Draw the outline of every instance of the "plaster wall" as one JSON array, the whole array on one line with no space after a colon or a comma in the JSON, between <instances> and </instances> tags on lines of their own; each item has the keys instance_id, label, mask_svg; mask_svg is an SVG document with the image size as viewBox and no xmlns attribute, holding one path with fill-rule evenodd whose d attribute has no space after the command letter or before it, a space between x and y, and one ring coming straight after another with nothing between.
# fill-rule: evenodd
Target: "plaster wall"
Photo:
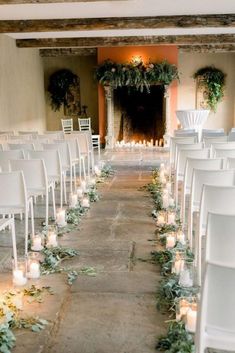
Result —
<instances>
[{"instance_id":1,"label":"plaster wall","mask_svg":"<svg viewBox=\"0 0 235 353\"><path fill-rule=\"evenodd\" d=\"M196 109L196 84L193 78L193 74L200 68L213 65L217 68L222 70L226 75L226 83L224 100L219 103L216 113L211 112L207 121L204 126L206 128L224 128L227 133L235 124L235 106L234 102L235 98L235 53L179 53L178 67L180 74L180 83L178 87L178 109Z\"/></svg>"},{"instance_id":2,"label":"plaster wall","mask_svg":"<svg viewBox=\"0 0 235 353\"><path fill-rule=\"evenodd\" d=\"M16 131L23 130L37 130L42 133L46 127L45 102L43 72L43 67L41 58L40 58L38 49L21 49L16 47L15 40L5 35L0 35L0 130L12 130Z\"/></svg>"}]
</instances>

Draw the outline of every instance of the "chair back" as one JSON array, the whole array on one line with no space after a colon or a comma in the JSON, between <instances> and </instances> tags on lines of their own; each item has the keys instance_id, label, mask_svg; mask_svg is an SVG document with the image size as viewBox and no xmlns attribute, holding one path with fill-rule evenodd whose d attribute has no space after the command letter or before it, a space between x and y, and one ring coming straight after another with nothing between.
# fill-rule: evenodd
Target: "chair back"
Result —
<instances>
[{"instance_id":1,"label":"chair back","mask_svg":"<svg viewBox=\"0 0 235 353\"><path fill-rule=\"evenodd\" d=\"M55 149L50 149L52 150L34 151L29 151L27 156L31 159L40 159L44 160L45 165L47 173L48 176L53 177L60 176L62 172L61 162L59 152Z\"/></svg>"},{"instance_id":2,"label":"chair back","mask_svg":"<svg viewBox=\"0 0 235 353\"><path fill-rule=\"evenodd\" d=\"M174 166L175 170L176 168L178 159L178 155L180 150L194 150L203 149L203 144L201 143L182 143L176 143L175 146L175 151Z\"/></svg>"},{"instance_id":3,"label":"chair back","mask_svg":"<svg viewBox=\"0 0 235 353\"><path fill-rule=\"evenodd\" d=\"M209 137L213 137L211 138L215 137L224 136L225 134L225 133L223 128L218 128L220 129L202 129L202 140L203 142L204 138Z\"/></svg>"},{"instance_id":4,"label":"chair back","mask_svg":"<svg viewBox=\"0 0 235 353\"><path fill-rule=\"evenodd\" d=\"M192 144L196 142L195 139L195 137L171 137L170 140L170 161L171 165L173 164L175 159L175 155L176 143L183 144Z\"/></svg>"},{"instance_id":5,"label":"chair back","mask_svg":"<svg viewBox=\"0 0 235 353\"><path fill-rule=\"evenodd\" d=\"M187 158L209 158L210 154L210 149L206 148L204 149L198 148L194 149L196 148L185 149L183 148L179 150L177 161L176 171L177 179L179 180L183 180L185 169Z\"/></svg>"},{"instance_id":6,"label":"chair back","mask_svg":"<svg viewBox=\"0 0 235 353\"><path fill-rule=\"evenodd\" d=\"M207 173L212 173L210 174L215 176L209 181L212 185L203 185L202 190L199 211L199 237L205 235L206 231L207 218L209 212L217 213L234 214L235 206L235 190L234 175L235 171L231 170L221 170L217 172L215 171L207 171Z\"/></svg>"},{"instance_id":7,"label":"chair back","mask_svg":"<svg viewBox=\"0 0 235 353\"><path fill-rule=\"evenodd\" d=\"M221 158L216 158L212 159L208 158L187 158L185 167L184 178L184 194L190 194L191 192L193 169L212 170L217 170L222 169L223 165L223 159Z\"/></svg>"},{"instance_id":8,"label":"chair back","mask_svg":"<svg viewBox=\"0 0 235 353\"><path fill-rule=\"evenodd\" d=\"M9 140L23 140L21 141L28 140L26 141L31 140L32 140L32 135L30 134L25 134L21 135L13 135L9 136Z\"/></svg>"},{"instance_id":9,"label":"chair back","mask_svg":"<svg viewBox=\"0 0 235 353\"><path fill-rule=\"evenodd\" d=\"M226 167L229 169L235 169L235 157L233 158L228 157L227 159L227 163Z\"/></svg>"},{"instance_id":10,"label":"chair back","mask_svg":"<svg viewBox=\"0 0 235 353\"><path fill-rule=\"evenodd\" d=\"M231 149L230 148L226 149L215 148L214 150L214 154L216 158L223 158L225 159L229 157L235 158L235 148Z\"/></svg>"},{"instance_id":11,"label":"chair back","mask_svg":"<svg viewBox=\"0 0 235 353\"><path fill-rule=\"evenodd\" d=\"M10 150L8 151L0 151L0 165L2 169L2 171L7 172L9 171L9 161L13 159L24 159L25 157L24 151L22 150Z\"/></svg>"},{"instance_id":12,"label":"chair back","mask_svg":"<svg viewBox=\"0 0 235 353\"><path fill-rule=\"evenodd\" d=\"M197 132L194 130L175 130L174 132L174 136L177 137L195 137L195 142L198 142L198 132Z\"/></svg>"},{"instance_id":13,"label":"chair back","mask_svg":"<svg viewBox=\"0 0 235 353\"><path fill-rule=\"evenodd\" d=\"M31 135L32 138L36 138L39 133L37 132L39 131L18 131L18 135Z\"/></svg>"},{"instance_id":14,"label":"chair back","mask_svg":"<svg viewBox=\"0 0 235 353\"><path fill-rule=\"evenodd\" d=\"M71 133L72 130L73 132L73 119L71 118L69 119L61 119L62 129L65 134L67 134Z\"/></svg>"},{"instance_id":15,"label":"chair back","mask_svg":"<svg viewBox=\"0 0 235 353\"><path fill-rule=\"evenodd\" d=\"M82 131L91 130L91 118L78 118L78 121L79 131Z\"/></svg>"},{"instance_id":16,"label":"chair back","mask_svg":"<svg viewBox=\"0 0 235 353\"><path fill-rule=\"evenodd\" d=\"M11 150L22 150L26 151L35 150L35 148L34 143L9 143L7 144L10 151Z\"/></svg>"},{"instance_id":17,"label":"chair back","mask_svg":"<svg viewBox=\"0 0 235 353\"><path fill-rule=\"evenodd\" d=\"M22 171L17 171L15 172L4 172L0 173L0 213L4 213L4 212L7 208L20 207L26 207L27 203L27 195L24 177Z\"/></svg>"},{"instance_id":18,"label":"chair back","mask_svg":"<svg viewBox=\"0 0 235 353\"><path fill-rule=\"evenodd\" d=\"M70 149L66 141L62 140L58 141L57 139L57 143L47 144L42 144L44 150L50 150L52 149L57 150L59 151L62 167L63 168L69 168L71 165L71 156Z\"/></svg>"},{"instance_id":19,"label":"chair back","mask_svg":"<svg viewBox=\"0 0 235 353\"><path fill-rule=\"evenodd\" d=\"M48 183L45 165L43 160L37 159L22 159L20 160L11 160L10 163L10 167L12 171L22 171L24 175L26 186L28 190L32 189L37 190L46 189L48 185Z\"/></svg>"},{"instance_id":20,"label":"chair back","mask_svg":"<svg viewBox=\"0 0 235 353\"><path fill-rule=\"evenodd\" d=\"M218 214L209 212L208 214L206 236L206 261L221 266L231 267L235 268L235 258L234 254L235 244L235 209L233 215Z\"/></svg>"},{"instance_id":21,"label":"chair back","mask_svg":"<svg viewBox=\"0 0 235 353\"><path fill-rule=\"evenodd\" d=\"M58 139L63 139L64 137L64 132L60 130L59 131L55 131L51 130L53 131L44 131L44 135L47 135L47 138L51 139L49 140Z\"/></svg>"},{"instance_id":22,"label":"chair back","mask_svg":"<svg viewBox=\"0 0 235 353\"><path fill-rule=\"evenodd\" d=\"M211 137L204 137L203 141L206 148L207 147L211 147L212 144L217 143L224 143L228 142L228 136L226 135L221 135L223 136Z\"/></svg>"},{"instance_id":23,"label":"chair back","mask_svg":"<svg viewBox=\"0 0 235 353\"><path fill-rule=\"evenodd\" d=\"M235 141L235 129L234 128L229 132L228 137L228 141Z\"/></svg>"}]
</instances>

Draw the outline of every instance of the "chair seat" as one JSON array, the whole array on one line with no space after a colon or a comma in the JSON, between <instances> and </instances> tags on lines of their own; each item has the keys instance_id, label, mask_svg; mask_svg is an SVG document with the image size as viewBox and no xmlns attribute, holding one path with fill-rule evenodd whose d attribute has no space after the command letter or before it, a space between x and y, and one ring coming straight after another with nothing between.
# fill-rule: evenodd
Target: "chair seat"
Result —
<instances>
[{"instance_id":1,"label":"chair seat","mask_svg":"<svg viewBox=\"0 0 235 353\"><path fill-rule=\"evenodd\" d=\"M26 210L25 209L24 205L16 205L18 206L14 205L12 206L8 205L4 206L5 205L1 205L0 212L0 214L17 214L22 213Z\"/></svg>"}]
</instances>

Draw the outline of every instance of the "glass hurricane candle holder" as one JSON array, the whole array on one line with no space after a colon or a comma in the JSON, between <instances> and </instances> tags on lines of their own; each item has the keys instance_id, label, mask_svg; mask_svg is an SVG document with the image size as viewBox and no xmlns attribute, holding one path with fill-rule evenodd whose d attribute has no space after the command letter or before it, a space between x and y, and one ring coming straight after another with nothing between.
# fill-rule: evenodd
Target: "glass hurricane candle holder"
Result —
<instances>
[{"instance_id":1,"label":"glass hurricane candle holder","mask_svg":"<svg viewBox=\"0 0 235 353\"><path fill-rule=\"evenodd\" d=\"M185 250L176 250L173 255L172 269L172 273L179 275L184 267L185 255Z\"/></svg>"},{"instance_id":2,"label":"glass hurricane candle holder","mask_svg":"<svg viewBox=\"0 0 235 353\"><path fill-rule=\"evenodd\" d=\"M85 180L82 180L80 184L80 186L85 194L86 190L87 192L87 184Z\"/></svg>"},{"instance_id":3,"label":"glass hurricane candle holder","mask_svg":"<svg viewBox=\"0 0 235 353\"><path fill-rule=\"evenodd\" d=\"M169 206L169 194L167 189L163 189L162 198L162 205L164 209L167 209Z\"/></svg>"},{"instance_id":4,"label":"glass hurricane candle holder","mask_svg":"<svg viewBox=\"0 0 235 353\"><path fill-rule=\"evenodd\" d=\"M13 263L13 284L16 286L24 286L27 282L27 275L26 277L27 269L27 259L24 257L20 258L19 257L16 264L14 260Z\"/></svg>"},{"instance_id":5,"label":"glass hurricane candle holder","mask_svg":"<svg viewBox=\"0 0 235 353\"><path fill-rule=\"evenodd\" d=\"M77 206L78 202L78 197L77 193L70 193L69 198L69 207L71 208L75 208Z\"/></svg>"},{"instance_id":6,"label":"glass hurricane candle holder","mask_svg":"<svg viewBox=\"0 0 235 353\"><path fill-rule=\"evenodd\" d=\"M40 276L40 258L38 253L33 252L29 252L28 254L27 261L27 277L33 279L38 279Z\"/></svg>"},{"instance_id":7,"label":"glass hurricane candle holder","mask_svg":"<svg viewBox=\"0 0 235 353\"><path fill-rule=\"evenodd\" d=\"M164 225L166 222L166 212L164 211L160 211L159 213L158 211L157 218L157 225L160 226Z\"/></svg>"},{"instance_id":8,"label":"glass hurricane candle holder","mask_svg":"<svg viewBox=\"0 0 235 353\"><path fill-rule=\"evenodd\" d=\"M180 272L179 277L179 285L183 287L193 287L194 281L194 272L195 274L194 267L194 262L190 261L184 260L184 263Z\"/></svg>"},{"instance_id":9,"label":"glass hurricane candle holder","mask_svg":"<svg viewBox=\"0 0 235 353\"><path fill-rule=\"evenodd\" d=\"M186 330L192 333L194 333L196 332L197 314L197 310L198 308L197 303L198 302L194 301L191 303L186 315Z\"/></svg>"},{"instance_id":10,"label":"glass hurricane candle holder","mask_svg":"<svg viewBox=\"0 0 235 353\"><path fill-rule=\"evenodd\" d=\"M184 232L182 231L184 230L178 230L176 234L177 240L177 241L183 245L187 244L186 243L186 237Z\"/></svg>"},{"instance_id":11,"label":"glass hurricane candle holder","mask_svg":"<svg viewBox=\"0 0 235 353\"><path fill-rule=\"evenodd\" d=\"M81 201L81 206L85 208L89 208L90 206L89 198L87 197L83 197L83 199Z\"/></svg>"},{"instance_id":12,"label":"glass hurricane candle holder","mask_svg":"<svg viewBox=\"0 0 235 353\"><path fill-rule=\"evenodd\" d=\"M175 224L176 216L175 212L171 211L169 211L167 217L167 223L170 224Z\"/></svg>"},{"instance_id":13,"label":"glass hurricane candle holder","mask_svg":"<svg viewBox=\"0 0 235 353\"><path fill-rule=\"evenodd\" d=\"M67 222L66 221L66 210L62 208L61 208L59 209L58 210L56 216L56 223L59 227L63 227L66 226Z\"/></svg>"},{"instance_id":14,"label":"glass hurricane candle holder","mask_svg":"<svg viewBox=\"0 0 235 353\"><path fill-rule=\"evenodd\" d=\"M188 311L190 307L190 302L189 298L185 297L179 297L181 298L177 298L175 304L176 316L176 320L179 321L181 320L186 321L187 310Z\"/></svg>"},{"instance_id":15,"label":"glass hurricane candle holder","mask_svg":"<svg viewBox=\"0 0 235 353\"><path fill-rule=\"evenodd\" d=\"M44 237L43 233L37 233L33 235L32 234L31 243L31 250L35 251L39 251L43 250L44 246Z\"/></svg>"},{"instance_id":16,"label":"glass hurricane candle holder","mask_svg":"<svg viewBox=\"0 0 235 353\"><path fill-rule=\"evenodd\" d=\"M57 230L56 226L52 225L50 226L48 226L47 233L47 239L46 244L47 248L56 247L58 246L57 237Z\"/></svg>"},{"instance_id":17,"label":"glass hurricane candle holder","mask_svg":"<svg viewBox=\"0 0 235 353\"><path fill-rule=\"evenodd\" d=\"M77 193L78 199L81 199L83 196L83 190L80 186L78 189L77 187Z\"/></svg>"},{"instance_id":18,"label":"glass hurricane candle holder","mask_svg":"<svg viewBox=\"0 0 235 353\"><path fill-rule=\"evenodd\" d=\"M101 171L99 167L100 166L95 165L97 166L94 166L94 172L97 177L100 177L101 175Z\"/></svg>"},{"instance_id":19,"label":"glass hurricane candle holder","mask_svg":"<svg viewBox=\"0 0 235 353\"><path fill-rule=\"evenodd\" d=\"M175 246L176 242L175 233L173 232L169 232L171 233L167 233L166 238L166 249L171 249Z\"/></svg>"}]
</instances>

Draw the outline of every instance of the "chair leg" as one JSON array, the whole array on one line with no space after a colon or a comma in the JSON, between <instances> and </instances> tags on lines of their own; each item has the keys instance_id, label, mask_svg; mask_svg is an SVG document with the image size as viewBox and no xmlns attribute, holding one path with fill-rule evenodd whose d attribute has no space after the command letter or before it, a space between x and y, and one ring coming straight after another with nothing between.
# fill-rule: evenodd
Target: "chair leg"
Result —
<instances>
[{"instance_id":1,"label":"chair leg","mask_svg":"<svg viewBox=\"0 0 235 353\"><path fill-rule=\"evenodd\" d=\"M70 193L74 192L73 191L73 175L72 166L71 166L69 171L70 175Z\"/></svg>"},{"instance_id":2,"label":"chair leg","mask_svg":"<svg viewBox=\"0 0 235 353\"><path fill-rule=\"evenodd\" d=\"M33 203L32 199L30 200L31 212L31 221L32 235L36 234L35 233L34 217L34 212Z\"/></svg>"},{"instance_id":3,"label":"chair leg","mask_svg":"<svg viewBox=\"0 0 235 353\"><path fill-rule=\"evenodd\" d=\"M45 224L47 228L48 226L48 219L49 207L49 203L48 190L46 190L46 199L45 197L46 201L45 199L46 205L45 204L46 208L46 213Z\"/></svg>"},{"instance_id":4,"label":"chair leg","mask_svg":"<svg viewBox=\"0 0 235 353\"><path fill-rule=\"evenodd\" d=\"M29 254L28 253L28 225L29 209L29 203L26 207L25 212L25 255Z\"/></svg>"},{"instance_id":5,"label":"chair leg","mask_svg":"<svg viewBox=\"0 0 235 353\"><path fill-rule=\"evenodd\" d=\"M66 173L64 173L63 176L63 183L64 197L65 204L67 204L67 200L66 185Z\"/></svg>"},{"instance_id":6,"label":"chair leg","mask_svg":"<svg viewBox=\"0 0 235 353\"><path fill-rule=\"evenodd\" d=\"M84 157L82 160L83 172L84 180L86 180L86 171Z\"/></svg>"},{"instance_id":7,"label":"chair leg","mask_svg":"<svg viewBox=\"0 0 235 353\"><path fill-rule=\"evenodd\" d=\"M12 240L13 252L13 256L15 264L16 266L17 264L17 251L16 242L15 227L15 221L13 216L10 227L11 229Z\"/></svg>"},{"instance_id":8,"label":"chair leg","mask_svg":"<svg viewBox=\"0 0 235 353\"><path fill-rule=\"evenodd\" d=\"M56 219L56 212L55 197L55 193L54 186L51 186L52 200L53 205L53 209L54 219Z\"/></svg>"},{"instance_id":9,"label":"chair leg","mask_svg":"<svg viewBox=\"0 0 235 353\"><path fill-rule=\"evenodd\" d=\"M60 208L62 208L63 204L63 177L61 174L60 181Z\"/></svg>"},{"instance_id":10,"label":"chair leg","mask_svg":"<svg viewBox=\"0 0 235 353\"><path fill-rule=\"evenodd\" d=\"M76 192L76 184L77 186L76 181L76 165L74 164L72 168L73 169L73 173L74 185L74 189Z\"/></svg>"}]
</instances>

